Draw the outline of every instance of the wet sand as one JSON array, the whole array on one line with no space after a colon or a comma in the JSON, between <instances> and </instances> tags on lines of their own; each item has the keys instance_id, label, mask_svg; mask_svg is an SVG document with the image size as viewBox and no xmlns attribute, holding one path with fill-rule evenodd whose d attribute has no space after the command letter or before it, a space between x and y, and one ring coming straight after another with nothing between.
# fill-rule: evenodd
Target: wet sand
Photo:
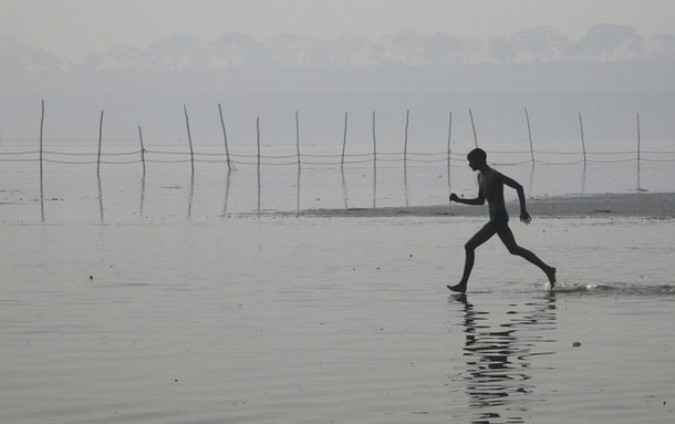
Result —
<instances>
[{"instance_id":1,"label":"wet sand","mask_svg":"<svg viewBox=\"0 0 675 424\"><path fill-rule=\"evenodd\" d=\"M534 217L566 218L595 217L629 217L655 219L670 219L675 218L675 193L656 193L638 192L636 193L601 194L581 196L536 197L527 200L528 213ZM429 206L337 209L311 209L300 211L299 216L316 216L329 217L333 216L352 217L383 217L406 216L428 217L439 216L450 216L477 217L486 215L486 207L476 207L454 204ZM519 210L518 204L511 200L506 206L512 214L516 214Z\"/></svg>"}]
</instances>

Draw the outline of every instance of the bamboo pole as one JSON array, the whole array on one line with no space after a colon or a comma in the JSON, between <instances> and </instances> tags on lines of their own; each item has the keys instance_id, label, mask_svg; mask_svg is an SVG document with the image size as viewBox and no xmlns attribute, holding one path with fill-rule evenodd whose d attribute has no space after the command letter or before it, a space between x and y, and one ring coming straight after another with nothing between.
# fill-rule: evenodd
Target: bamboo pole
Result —
<instances>
[{"instance_id":1,"label":"bamboo pole","mask_svg":"<svg viewBox=\"0 0 675 424\"><path fill-rule=\"evenodd\" d=\"M145 178L146 172L146 163L145 156L146 148L145 150L144 144L141 126L138 126L139 139L140 143L141 150L140 152L142 165L143 175Z\"/></svg>"},{"instance_id":2,"label":"bamboo pole","mask_svg":"<svg viewBox=\"0 0 675 424\"><path fill-rule=\"evenodd\" d=\"M341 164L341 168L344 168L345 155L347 138L348 122L348 112L345 112L344 121L343 143L342 150Z\"/></svg>"},{"instance_id":3,"label":"bamboo pole","mask_svg":"<svg viewBox=\"0 0 675 424\"><path fill-rule=\"evenodd\" d=\"M469 109L470 120L471 122L474 138L475 145L476 149L478 146L478 142L476 129L474 120L473 116L472 111L473 110Z\"/></svg>"},{"instance_id":4,"label":"bamboo pole","mask_svg":"<svg viewBox=\"0 0 675 424\"><path fill-rule=\"evenodd\" d=\"M641 136L640 119L640 115L641 114L637 113L637 190L640 191L641 189Z\"/></svg>"},{"instance_id":5,"label":"bamboo pole","mask_svg":"<svg viewBox=\"0 0 675 424\"><path fill-rule=\"evenodd\" d=\"M104 111L102 110L100 115L99 128L98 146L97 163L97 185L98 185L100 220L102 223L104 220L104 216L103 199L101 179L100 170L101 159L102 147L102 133L103 125Z\"/></svg>"},{"instance_id":6,"label":"bamboo pole","mask_svg":"<svg viewBox=\"0 0 675 424\"><path fill-rule=\"evenodd\" d=\"M103 125L104 111L102 110L100 114L99 127L98 147L97 158L97 174L100 178L100 167L101 163L102 147L102 131Z\"/></svg>"},{"instance_id":7,"label":"bamboo pole","mask_svg":"<svg viewBox=\"0 0 675 424\"><path fill-rule=\"evenodd\" d=\"M374 110L372 113L372 125L373 147L373 162L374 166L376 166L377 158L377 152L376 131L376 113Z\"/></svg>"},{"instance_id":8,"label":"bamboo pole","mask_svg":"<svg viewBox=\"0 0 675 424\"><path fill-rule=\"evenodd\" d=\"M405 130L404 135L404 168L408 167L407 166L407 161L408 141L409 120L410 111L408 109L406 112Z\"/></svg>"},{"instance_id":9,"label":"bamboo pole","mask_svg":"<svg viewBox=\"0 0 675 424\"><path fill-rule=\"evenodd\" d=\"M408 109L406 112L406 117L404 139L404 188L405 206L408 207L409 205L408 178L407 177L407 153L408 141L409 119L410 112Z\"/></svg>"},{"instance_id":10,"label":"bamboo pole","mask_svg":"<svg viewBox=\"0 0 675 424\"><path fill-rule=\"evenodd\" d=\"M529 142L530 148L531 157L531 161L534 165L535 161L533 145L532 134L531 128L530 119L527 107L524 108L524 109L527 125Z\"/></svg>"},{"instance_id":11,"label":"bamboo pole","mask_svg":"<svg viewBox=\"0 0 675 424\"><path fill-rule=\"evenodd\" d=\"M188 218L191 218L192 207L194 194L195 165L194 156L194 152L189 121L188 111L186 106L184 103L184 110L186 125L189 146L190 154L191 173L190 176L190 188L188 204Z\"/></svg>"},{"instance_id":12,"label":"bamboo pole","mask_svg":"<svg viewBox=\"0 0 675 424\"><path fill-rule=\"evenodd\" d=\"M299 115L298 111L295 112L296 134L296 145L297 161L297 165L299 169L301 166L301 161L300 140L300 132Z\"/></svg>"},{"instance_id":13,"label":"bamboo pole","mask_svg":"<svg viewBox=\"0 0 675 424\"><path fill-rule=\"evenodd\" d=\"M451 144L452 126L452 122L453 114L451 110L449 113L448 129L447 150L447 157L448 167L450 167L451 155Z\"/></svg>"},{"instance_id":14,"label":"bamboo pole","mask_svg":"<svg viewBox=\"0 0 675 424\"><path fill-rule=\"evenodd\" d=\"M374 110L372 113L372 122L373 144L373 208L377 207L376 206L377 192L377 153L376 130L376 114Z\"/></svg>"},{"instance_id":15,"label":"bamboo pole","mask_svg":"<svg viewBox=\"0 0 675 424\"><path fill-rule=\"evenodd\" d=\"M299 117L299 113L296 109L295 115L296 129L296 141L297 163L297 169L296 192L296 212L299 216L300 210L301 184L301 161L300 138L300 130Z\"/></svg>"},{"instance_id":16,"label":"bamboo pole","mask_svg":"<svg viewBox=\"0 0 675 424\"><path fill-rule=\"evenodd\" d=\"M218 106L221 125L224 139L225 150L226 154L228 170L231 169L231 163L227 134L226 129L223 117L221 104L219 102Z\"/></svg>"},{"instance_id":17,"label":"bamboo pole","mask_svg":"<svg viewBox=\"0 0 675 424\"><path fill-rule=\"evenodd\" d=\"M584 134L583 121L581 113L579 111L578 115L580 127L581 140L582 146L583 158L584 166L586 166L587 161L587 157Z\"/></svg>"},{"instance_id":18,"label":"bamboo pole","mask_svg":"<svg viewBox=\"0 0 675 424\"><path fill-rule=\"evenodd\" d=\"M639 166L641 159L641 136L640 119L640 115L641 114L637 113L637 160L638 166Z\"/></svg>"},{"instance_id":19,"label":"bamboo pole","mask_svg":"<svg viewBox=\"0 0 675 424\"><path fill-rule=\"evenodd\" d=\"M257 196L257 212L259 216L261 209L261 155L260 132L260 119L258 116L256 120L257 144L257 189L258 187Z\"/></svg>"},{"instance_id":20,"label":"bamboo pole","mask_svg":"<svg viewBox=\"0 0 675 424\"><path fill-rule=\"evenodd\" d=\"M41 222L45 222L44 205L44 191L43 168L43 133L45 112L44 99L41 102L41 110L40 133L40 145L39 160L40 182L40 194L41 216Z\"/></svg>"},{"instance_id":21,"label":"bamboo pole","mask_svg":"<svg viewBox=\"0 0 675 424\"><path fill-rule=\"evenodd\" d=\"M447 171L448 183L449 195L452 193L451 188L451 146L452 124L452 120L453 114L451 110L449 113L448 129L447 150Z\"/></svg>"},{"instance_id":22,"label":"bamboo pole","mask_svg":"<svg viewBox=\"0 0 675 424\"><path fill-rule=\"evenodd\" d=\"M186 124L188 139L190 154L191 171L191 175L194 175L195 170L194 157L194 152L193 145L191 137L191 133L190 129L189 118L187 108L185 104L184 107L184 112L185 116Z\"/></svg>"},{"instance_id":23,"label":"bamboo pole","mask_svg":"<svg viewBox=\"0 0 675 424\"><path fill-rule=\"evenodd\" d=\"M261 163L261 146L260 123L260 119L261 118L257 117L256 122L256 135L257 157L257 165L258 169L260 169Z\"/></svg>"},{"instance_id":24,"label":"bamboo pole","mask_svg":"<svg viewBox=\"0 0 675 424\"><path fill-rule=\"evenodd\" d=\"M139 139L140 143L141 151L142 173L141 186L141 195L139 211L139 215L141 219L143 218L144 206L145 195L146 175L146 171L145 150L144 143L143 139L141 126L138 126Z\"/></svg>"}]
</instances>

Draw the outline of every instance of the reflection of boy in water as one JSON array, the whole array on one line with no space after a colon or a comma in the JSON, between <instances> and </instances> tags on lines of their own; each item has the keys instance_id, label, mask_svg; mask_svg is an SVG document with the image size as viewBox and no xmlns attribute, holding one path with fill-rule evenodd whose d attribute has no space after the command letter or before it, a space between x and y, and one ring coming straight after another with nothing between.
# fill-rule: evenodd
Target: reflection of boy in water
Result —
<instances>
[{"instance_id":1,"label":"reflection of boy in water","mask_svg":"<svg viewBox=\"0 0 675 424\"><path fill-rule=\"evenodd\" d=\"M474 250L496 234L497 234L511 254L520 256L542 269L548 278L552 289L556 281L556 269L547 265L532 252L517 245L514 237L508 225L509 216L506 210L504 198L504 184L517 191L521 208L520 219L524 224L530 224L531 218L526 209L523 187L518 182L498 172L487 165L487 154L482 149L476 148L469 153L467 157L470 166L474 171L479 170L478 180L479 188L478 197L471 199L459 198L454 192L450 196L450 201L470 205L483 205L487 199L489 207L490 221L482 228L465 244L466 260L462 280L455 286L447 286L450 290L463 293L466 291L468 280L474 264Z\"/></svg>"}]
</instances>

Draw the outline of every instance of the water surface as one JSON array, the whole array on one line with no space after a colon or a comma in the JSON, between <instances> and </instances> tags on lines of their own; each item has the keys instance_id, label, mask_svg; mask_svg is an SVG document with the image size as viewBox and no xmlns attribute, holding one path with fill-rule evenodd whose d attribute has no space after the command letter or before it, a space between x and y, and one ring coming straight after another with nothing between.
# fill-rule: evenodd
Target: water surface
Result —
<instances>
[{"instance_id":1,"label":"water surface","mask_svg":"<svg viewBox=\"0 0 675 424\"><path fill-rule=\"evenodd\" d=\"M58 422L79 423L208 423L225 422L298 423L483 422L498 423L531 422L663 423L675 416L674 282L667 259L673 257L671 221L588 219L537 219L528 227L513 223L517 240L559 268L560 290L549 293L542 273L519 258L510 256L496 239L481 247L466 299L450 295L444 285L460 278L464 242L485 220L474 218L374 218L370 219L214 218L200 221L93 224L3 225L0 287L1 353L0 421L16 423Z\"/></svg>"}]
</instances>

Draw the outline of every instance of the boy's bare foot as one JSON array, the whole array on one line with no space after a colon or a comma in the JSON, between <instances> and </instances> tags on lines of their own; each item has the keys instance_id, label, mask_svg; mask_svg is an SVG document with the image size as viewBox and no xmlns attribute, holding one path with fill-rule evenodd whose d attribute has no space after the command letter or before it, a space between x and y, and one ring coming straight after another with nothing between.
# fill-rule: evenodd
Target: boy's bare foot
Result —
<instances>
[{"instance_id":1,"label":"boy's bare foot","mask_svg":"<svg viewBox=\"0 0 675 424\"><path fill-rule=\"evenodd\" d=\"M556 281L556 268L554 267L549 267L548 271L546 271L546 274L548 278L552 289L554 288Z\"/></svg>"},{"instance_id":2,"label":"boy's bare foot","mask_svg":"<svg viewBox=\"0 0 675 424\"><path fill-rule=\"evenodd\" d=\"M460 293L465 293L467 288L467 284L465 283L460 282L460 283L454 286L447 285L447 288L452 291Z\"/></svg>"}]
</instances>

